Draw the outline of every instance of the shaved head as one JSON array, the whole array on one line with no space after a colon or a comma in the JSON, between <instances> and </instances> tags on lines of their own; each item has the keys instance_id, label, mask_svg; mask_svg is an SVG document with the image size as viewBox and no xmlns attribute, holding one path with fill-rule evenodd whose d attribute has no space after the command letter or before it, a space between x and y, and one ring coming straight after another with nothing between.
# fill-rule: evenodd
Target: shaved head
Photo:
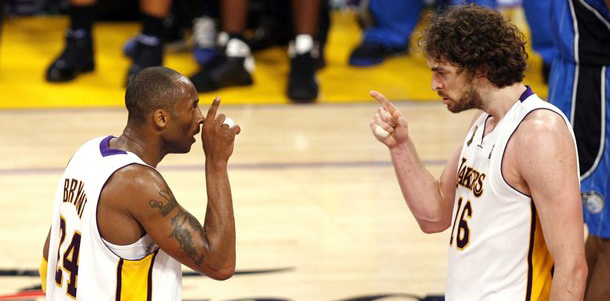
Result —
<instances>
[{"instance_id":1,"label":"shaved head","mask_svg":"<svg viewBox=\"0 0 610 301\"><path fill-rule=\"evenodd\" d=\"M128 123L135 124L142 124L150 114L159 108L167 111L172 114L175 103L178 98L185 93L190 81L184 76L174 70L164 67L157 66L144 69L137 74L128 84L125 96L125 104L128 111Z\"/></svg>"}]
</instances>

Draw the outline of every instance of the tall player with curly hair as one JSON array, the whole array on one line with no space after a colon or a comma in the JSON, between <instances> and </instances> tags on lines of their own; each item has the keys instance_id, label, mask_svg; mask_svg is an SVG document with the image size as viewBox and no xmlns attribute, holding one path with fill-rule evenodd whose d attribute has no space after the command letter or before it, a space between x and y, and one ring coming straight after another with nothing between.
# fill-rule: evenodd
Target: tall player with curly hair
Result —
<instances>
[{"instance_id":1,"label":"tall player with curly hair","mask_svg":"<svg viewBox=\"0 0 610 301\"><path fill-rule=\"evenodd\" d=\"M426 170L418 156L408 131L407 121L403 114L378 91L370 94L382 104L370 125L377 139L389 148L395 171L405 200L424 233L434 233L450 229L448 272L446 290L446 300L583 300L587 271L584 250L582 207L579 189L578 161L574 136L568 121L559 109L541 99L527 86L522 83L527 58L523 34L496 11L477 6L464 6L452 8L433 19L425 30L420 41L432 73L432 86L449 110L454 113L470 109L479 109L464 141L449 159L440 179L436 179Z\"/></svg>"}]
</instances>

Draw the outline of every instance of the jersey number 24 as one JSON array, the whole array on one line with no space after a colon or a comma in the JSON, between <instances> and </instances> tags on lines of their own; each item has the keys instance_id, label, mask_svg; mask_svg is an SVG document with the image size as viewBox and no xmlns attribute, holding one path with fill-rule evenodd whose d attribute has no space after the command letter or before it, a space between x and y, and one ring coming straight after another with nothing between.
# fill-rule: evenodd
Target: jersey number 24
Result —
<instances>
[{"instance_id":1,"label":"jersey number 24","mask_svg":"<svg viewBox=\"0 0 610 301\"><path fill-rule=\"evenodd\" d=\"M78 268L78 261L81 238L81 233L75 230L70 243L64 252L62 257L60 250L66 238L66 223L65 218L61 215L60 222L60 241L57 252L57 267L55 275L55 283L61 288L63 283L64 271L68 274L66 294L76 299Z\"/></svg>"}]
</instances>

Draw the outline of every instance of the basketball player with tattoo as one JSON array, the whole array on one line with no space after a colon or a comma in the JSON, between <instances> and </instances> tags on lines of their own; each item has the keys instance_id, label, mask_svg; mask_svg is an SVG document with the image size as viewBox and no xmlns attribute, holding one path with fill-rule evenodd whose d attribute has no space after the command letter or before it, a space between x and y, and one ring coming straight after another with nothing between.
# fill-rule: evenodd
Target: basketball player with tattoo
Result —
<instances>
[{"instance_id":1,"label":"basketball player with tattoo","mask_svg":"<svg viewBox=\"0 0 610 301\"><path fill-rule=\"evenodd\" d=\"M432 72L432 87L452 113L479 108L464 142L451 156L440 178L436 179L426 170L418 156L408 131L407 121L401 112L381 94L375 91L370 94L382 104L370 125L378 140L389 148L398 181L407 204L422 230L427 233L449 230L449 260L445 300L583 300L588 265L585 260L582 209L579 187L579 169L574 136L568 121L559 109L542 100L522 83L527 57L523 35L496 11L476 6L453 7L432 20L424 31L421 44Z\"/></svg>"},{"instance_id":2,"label":"basketball player with tattoo","mask_svg":"<svg viewBox=\"0 0 610 301\"><path fill-rule=\"evenodd\" d=\"M189 79L173 70L162 67L151 67L140 72L128 85L125 98L128 115L127 125L119 137L108 136L96 138L84 144L71 158L57 188L53 212L52 226L44 247L41 273L47 300L182 300L181 264L214 279L223 280L231 277L235 269L235 226L231 192L227 170L228 160L233 151L235 135L240 132L240 127L223 124L225 116L217 113L220 100L215 98L205 117L201 114L197 92ZM203 226L194 216L181 206L156 167L167 153L188 153L200 130L205 159L205 175L208 202Z\"/></svg>"}]
</instances>

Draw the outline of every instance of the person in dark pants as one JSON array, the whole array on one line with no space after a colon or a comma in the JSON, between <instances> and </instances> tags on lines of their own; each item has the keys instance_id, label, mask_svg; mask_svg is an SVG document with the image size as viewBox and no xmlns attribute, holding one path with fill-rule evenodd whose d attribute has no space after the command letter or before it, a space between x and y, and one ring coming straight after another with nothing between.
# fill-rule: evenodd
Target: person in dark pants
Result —
<instances>
[{"instance_id":1,"label":"person in dark pants","mask_svg":"<svg viewBox=\"0 0 610 301\"><path fill-rule=\"evenodd\" d=\"M71 81L81 74L95 71L94 46L94 41L92 33L92 28L96 18L96 6L97 0L70 0L69 12L70 26L66 33L66 40L64 48L60 55L54 59L46 71L45 77L48 82L66 82ZM163 64L163 47L165 42L163 21L169 14L172 0L140 0L140 7L142 18L142 30L137 39L132 55L132 63L127 73L126 83L141 70L151 66L159 66Z\"/></svg>"},{"instance_id":2,"label":"person in dark pants","mask_svg":"<svg viewBox=\"0 0 610 301\"><path fill-rule=\"evenodd\" d=\"M610 0L552 0L550 24L552 28L552 36L560 53L553 62L549 85L549 101L557 106L570 118L576 137L579 158L584 219L587 225L589 235L585 244L585 248L589 272L585 297L585 301L595 301L610 300L610 233L610 205L608 201L610 196L610 137L608 133L610 127Z\"/></svg>"},{"instance_id":3,"label":"person in dark pants","mask_svg":"<svg viewBox=\"0 0 610 301\"><path fill-rule=\"evenodd\" d=\"M203 65L199 71L190 77L198 92L208 92L231 86L247 86L253 84L254 60L252 56L252 50L248 44L244 35L247 28L248 0L222 0L221 5L221 32L218 36L218 45L221 49L220 54L214 59ZM319 51L314 39L318 32L320 0L293 0L292 5L292 11L294 31L294 36L289 47L289 55L291 60L289 77L287 89L287 97L296 102L313 102L318 96L319 88L316 76L316 64Z\"/></svg>"},{"instance_id":4,"label":"person in dark pants","mask_svg":"<svg viewBox=\"0 0 610 301\"><path fill-rule=\"evenodd\" d=\"M410 37L418 22L423 6L423 0L371 0L362 2L361 5L366 6L360 10L367 16L362 18L365 27L362 36L362 41L351 52L348 62L350 66L363 67L374 66L380 64L390 56L400 54L406 54L408 50Z\"/></svg>"}]
</instances>

